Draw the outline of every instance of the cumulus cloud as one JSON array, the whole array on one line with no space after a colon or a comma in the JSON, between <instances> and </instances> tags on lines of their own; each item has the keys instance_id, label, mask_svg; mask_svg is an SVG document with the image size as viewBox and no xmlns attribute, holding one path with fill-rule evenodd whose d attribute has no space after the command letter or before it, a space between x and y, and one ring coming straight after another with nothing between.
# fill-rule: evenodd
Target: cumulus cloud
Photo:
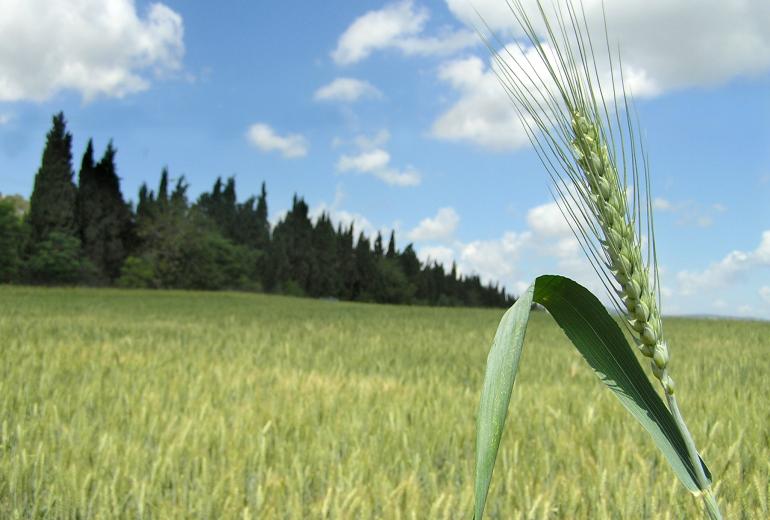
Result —
<instances>
[{"instance_id":1,"label":"cumulus cloud","mask_svg":"<svg viewBox=\"0 0 770 520\"><path fill-rule=\"evenodd\" d=\"M361 61L376 51L386 49L397 49L408 55L424 55L447 54L477 43L476 35L470 31L465 29L455 31L447 29L437 36L425 36L424 30L430 14L426 8L417 8L412 0L403 1L389 4L378 10L369 11L355 20L340 37L331 58L339 65L348 65Z\"/></svg>"},{"instance_id":2,"label":"cumulus cloud","mask_svg":"<svg viewBox=\"0 0 770 520\"><path fill-rule=\"evenodd\" d=\"M455 263L455 252L452 248L445 246L427 246L419 249L418 254L418 258L425 264L437 263L446 267L451 266L454 261Z\"/></svg>"},{"instance_id":3,"label":"cumulus cloud","mask_svg":"<svg viewBox=\"0 0 770 520\"><path fill-rule=\"evenodd\" d=\"M439 209L435 217L424 218L415 228L408 233L408 239L418 241L445 241L451 239L459 223L459 216L455 210L451 207L445 207Z\"/></svg>"},{"instance_id":4,"label":"cumulus cloud","mask_svg":"<svg viewBox=\"0 0 770 520\"><path fill-rule=\"evenodd\" d=\"M439 212L433 217L423 219L417 227L409 233L408 238L418 242L418 256L424 261L437 261L448 267L453 261L462 275L479 275L483 282L500 282L517 294L527 287L534 276L541 274L544 264L553 264L562 273L579 281L599 294L603 294L604 289L587 261L557 205L552 202L531 208L527 213L527 227L522 230L508 230L498 237L480 240L464 241L452 238L459 216L454 210Z\"/></svg>"},{"instance_id":5,"label":"cumulus cloud","mask_svg":"<svg viewBox=\"0 0 770 520\"><path fill-rule=\"evenodd\" d=\"M529 146L526 128L535 126L531 118L521 119L504 88L500 84L499 76L516 76L521 78L548 77L547 71L534 49L510 45L501 52L501 62L491 58L489 67L478 57L469 57L452 60L440 65L437 76L459 94L459 99L435 121L432 127L432 136L448 140L466 140L493 150L509 150ZM555 95L556 87L550 80L528 86L531 91L539 91L542 96ZM551 47L544 43L543 49L549 54L553 54Z\"/></svg>"},{"instance_id":6,"label":"cumulus cloud","mask_svg":"<svg viewBox=\"0 0 770 520\"><path fill-rule=\"evenodd\" d=\"M283 136L279 135L269 125L262 123L255 123L248 128L247 135L248 142L260 150L266 152L276 151L286 158L299 158L307 155L308 146L305 138L299 134L290 134Z\"/></svg>"},{"instance_id":7,"label":"cumulus cloud","mask_svg":"<svg viewBox=\"0 0 770 520\"><path fill-rule=\"evenodd\" d=\"M403 170L388 168L373 172L376 177L387 184L395 186L408 187L420 185L421 180L421 176L419 172L411 167L408 167Z\"/></svg>"},{"instance_id":8,"label":"cumulus cloud","mask_svg":"<svg viewBox=\"0 0 770 520\"><path fill-rule=\"evenodd\" d=\"M75 90L87 101L99 96L120 97L149 88L151 79L180 69L184 52L182 16L163 4L152 3L142 17L137 11L133 0L64 0L53 2L42 0L1 2L0 32L3 36L0 45L0 101L45 100L62 90Z\"/></svg>"},{"instance_id":9,"label":"cumulus cloud","mask_svg":"<svg viewBox=\"0 0 770 520\"><path fill-rule=\"evenodd\" d=\"M431 133L434 137L454 141L466 140L493 150L504 150L525 147L529 142L525 128L512 105L494 72L485 69L484 61L476 57L453 60L441 66L439 70L439 78L461 94L459 100L433 123Z\"/></svg>"},{"instance_id":10,"label":"cumulus cloud","mask_svg":"<svg viewBox=\"0 0 770 520\"><path fill-rule=\"evenodd\" d=\"M664 212L673 210L673 204L668 200L664 198L660 197L656 197L653 201L653 206L654 210Z\"/></svg>"},{"instance_id":11,"label":"cumulus cloud","mask_svg":"<svg viewBox=\"0 0 770 520\"><path fill-rule=\"evenodd\" d=\"M378 98L383 95L378 89L368 82L353 78L341 77L335 79L330 83L321 87L315 92L314 99L320 101L354 102L362 98Z\"/></svg>"},{"instance_id":12,"label":"cumulus cloud","mask_svg":"<svg viewBox=\"0 0 770 520\"><path fill-rule=\"evenodd\" d=\"M389 139L389 134L385 129L373 137L359 136L352 140L357 152L350 154L342 154L337 163L337 170L342 173L350 172L370 175L390 185L395 186L407 187L419 185L421 181L421 174L410 165L403 169L398 169L390 166L391 156L383 147ZM337 145L342 145L343 141L339 141Z\"/></svg>"},{"instance_id":13,"label":"cumulus cloud","mask_svg":"<svg viewBox=\"0 0 770 520\"><path fill-rule=\"evenodd\" d=\"M756 75L770 70L770 33L766 29L770 24L770 2L720 2L716 0L701 2L630 0L622 2L607 2L606 8L611 41L619 43L622 48L625 84L636 98L651 97L676 89L720 84L734 77ZM511 150L528 146L528 141L522 124L495 73L497 64L488 65L476 56L447 62L438 70L438 77L449 84L459 97L432 125L432 135L440 139L468 141L492 150ZM462 21L478 26L479 20L475 8L494 30L500 31L502 40L509 41L522 35L517 32L507 5L497 0L446 0L450 10ZM604 34L600 2L586 2L585 6L592 34ZM609 83L609 65L598 50L598 72L603 83ZM523 57L518 45L509 45L499 54ZM709 219L702 218L695 225L710 225ZM534 1L526 0L524 4L535 10Z\"/></svg>"},{"instance_id":14,"label":"cumulus cloud","mask_svg":"<svg viewBox=\"0 0 770 520\"><path fill-rule=\"evenodd\" d=\"M516 273L517 261L522 251L528 244L532 237L529 233L506 232L499 239L487 240L475 240L458 246L458 262L461 272L478 274L484 282L500 281L508 286Z\"/></svg>"},{"instance_id":15,"label":"cumulus cloud","mask_svg":"<svg viewBox=\"0 0 770 520\"><path fill-rule=\"evenodd\" d=\"M697 2L662 0L625 0L604 2L585 2L584 6L589 23L590 34L604 34L602 9L606 10L610 42L620 44L624 62L636 74L638 83L648 82L659 92L685 87L715 85L735 77L760 74L770 69L770 4L766 2L726 2L719 0L705 0ZM475 8L491 27L510 37L520 35L504 2L496 0L447 0L447 5L457 18L467 23L479 25ZM529 13L537 13L534 0L524 0Z\"/></svg>"},{"instance_id":16,"label":"cumulus cloud","mask_svg":"<svg viewBox=\"0 0 770 520\"><path fill-rule=\"evenodd\" d=\"M355 171L369 173L381 170L387 166L390 161L390 154L386 151L382 149L374 149L372 150L364 151L356 155L342 155L338 161L337 169L342 172Z\"/></svg>"},{"instance_id":17,"label":"cumulus cloud","mask_svg":"<svg viewBox=\"0 0 770 520\"><path fill-rule=\"evenodd\" d=\"M700 291L725 287L734 282L744 277L752 271L770 267L770 230L765 230L762 235L759 245L752 251L744 251L736 250L729 253L721 260L700 271L680 271L677 275L677 280L679 284L681 293L685 295L696 294Z\"/></svg>"}]
</instances>

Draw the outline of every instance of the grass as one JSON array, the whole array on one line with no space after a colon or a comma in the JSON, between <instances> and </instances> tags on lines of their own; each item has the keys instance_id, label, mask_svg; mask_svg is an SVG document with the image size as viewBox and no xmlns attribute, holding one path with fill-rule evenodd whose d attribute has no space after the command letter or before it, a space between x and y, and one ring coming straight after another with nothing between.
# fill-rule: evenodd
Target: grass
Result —
<instances>
[{"instance_id":1,"label":"grass","mask_svg":"<svg viewBox=\"0 0 770 520\"><path fill-rule=\"evenodd\" d=\"M397 307L238 294L0 287L0 518L469 518L473 499L474 423L486 354L502 311ZM687 495L643 431L600 384L548 316L538 312L532 320L487 507L488 518L695 518L701 515L699 504ZM770 323L717 320L669 319L664 326L677 355L672 361L692 433L712 469L723 513L729 518L767 518L770 514L770 402L767 398L767 378L770 373Z\"/></svg>"}]
</instances>

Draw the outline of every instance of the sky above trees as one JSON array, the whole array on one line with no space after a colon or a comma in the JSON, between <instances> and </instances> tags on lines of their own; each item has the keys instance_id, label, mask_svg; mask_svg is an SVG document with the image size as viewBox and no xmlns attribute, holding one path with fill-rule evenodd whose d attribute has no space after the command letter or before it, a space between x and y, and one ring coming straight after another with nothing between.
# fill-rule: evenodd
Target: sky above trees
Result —
<instances>
[{"instance_id":1,"label":"sky above trees","mask_svg":"<svg viewBox=\"0 0 770 520\"><path fill-rule=\"evenodd\" d=\"M80 158L90 135L100 151L113 139L123 194L136 202L140 183L155 180L166 165L172 178L185 175L192 198L209 189L216 177L236 176L240 196L257 195L264 180L271 191L271 220L275 222L289 209L294 192L305 196L313 216L327 210L335 222L355 222L369 235L394 228L403 241L412 240L421 259L456 260L460 270L503 282L516 294L538 273L560 272L596 288L594 277L550 197L546 179L491 68L488 54L467 24L475 22L474 4L506 43L516 38L502 0L274 2L195 3L67 0L59 2L0 0L0 168L0 192L30 196L51 114L64 109L73 138L73 154ZM763 2L606 1L610 38L621 47L651 158L658 241L664 282L663 313L708 313L770 318L770 35L770 4ZM599 2L585 2L589 18L597 20Z\"/></svg>"}]
</instances>

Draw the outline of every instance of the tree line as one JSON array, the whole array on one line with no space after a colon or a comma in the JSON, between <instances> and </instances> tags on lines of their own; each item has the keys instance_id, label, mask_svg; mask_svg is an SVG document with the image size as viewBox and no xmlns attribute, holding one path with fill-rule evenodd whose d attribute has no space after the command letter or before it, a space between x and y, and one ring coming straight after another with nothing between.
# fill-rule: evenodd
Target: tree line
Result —
<instances>
[{"instance_id":1,"label":"tree line","mask_svg":"<svg viewBox=\"0 0 770 520\"><path fill-rule=\"evenodd\" d=\"M69 284L147 288L217 290L243 290L371 302L439 305L510 306L515 299L497 284L483 284L477 275L460 275L454 263L449 270L437 262L421 263L411 243L399 251L393 231L386 241L380 233L374 238L354 232L353 224L335 226L327 212L312 220L306 202L295 194L290 212L274 226L270 227L265 183L259 195L237 202L235 178L217 179L211 190L190 201L184 176L173 181L164 167L155 190L142 183L135 207L123 198L115 164L116 150L111 141L97 160L91 139L82 157L76 183L72 152L72 135L67 130L63 113L54 115L29 202L18 196L0 198L0 283Z\"/></svg>"}]
</instances>

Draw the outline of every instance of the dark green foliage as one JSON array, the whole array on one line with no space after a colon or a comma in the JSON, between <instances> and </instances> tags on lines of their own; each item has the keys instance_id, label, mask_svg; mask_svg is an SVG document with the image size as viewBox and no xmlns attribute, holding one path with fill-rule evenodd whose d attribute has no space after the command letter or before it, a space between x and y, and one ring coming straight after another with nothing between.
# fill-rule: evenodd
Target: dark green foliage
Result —
<instances>
[{"instance_id":1,"label":"dark green foliage","mask_svg":"<svg viewBox=\"0 0 770 520\"><path fill-rule=\"evenodd\" d=\"M375 297L379 284L376 259L371 249L370 243L367 237L361 232L356 243L355 252L354 298L361 301L375 301Z\"/></svg>"},{"instance_id":2,"label":"dark green foliage","mask_svg":"<svg viewBox=\"0 0 770 520\"><path fill-rule=\"evenodd\" d=\"M313 247L313 226L309 217L309 209L304 200L295 196L293 200L292 208L283 220L276 225L273 234L273 240L278 247L272 249L277 256L272 273L275 282L284 285L289 279L296 283L306 294L311 286L311 278L316 269L316 260Z\"/></svg>"},{"instance_id":3,"label":"dark green foliage","mask_svg":"<svg viewBox=\"0 0 770 520\"><path fill-rule=\"evenodd\" d=\"M377 301L385 303L397 304L402 303L412 304L414 300L415 287L409 281L395 258L386 258L378 258L378 271L380 283L379 291L377 294Z\"/></svg>"},{"instance_id":4,"label":"dark green foliage","mask_svg":"<svg viewBox=\"0 0 770 520\"><path fill-rule=\"evenodd\" d=\"M29 273L32 280L38 283L51 284L72 284L89 277L93 268L89 263L81 258L80 249L80 241L72 235L58 230L54 230L49 232L45 239L35 244L28 263Z\"/></svg>"},{"instance_id":5,"label":"dark green foliage","mask_svg":"<svg viewBox=\"0 0 770 520\"><path fill-rule=\"evenodd\" d=\"M28 214L30 205L29 201L22 196L18 194L12 195L0 195L0 201L9 204L13 208L16 215L20 218L24 218Z\"/></svg>"},{"instance_id":6,"label":"dark green foliage","mask_svg":"<svg viewBox=\"0 0 770 520\"><path fill-rule=\"evenodd\" d=\"M10 283L18 280L20 272L22 247L24 243L24 227L17 207L12 200L2 198L0 201L0 283Z\"/></svg>"},{"instance_id":7,"label":"dark green foliage","mask_svg":"<svg viewBox=\"0 0 770 520\"><path fill-rule=\"evenodd\" d=\"M62 112L53 117L52 129L48 133L40 167L35 177L33 190L30 201L29 220L33 242L44 240L50 232L55 231L75 236L76 232L75 210L77 190L73 182L72 157L71 149L72 135L66 131L66 123Z\"/></svg>"},{"instance_id":8,"label":"dark green foliage","mask_svg":"<svg viewBox=\"0 0 770 520\"><path fill-rule=\"evenodd\" d=\"M374 254L378 259L383 257L384 255L383 242L381 232L378 232L376 238L374 242Z\"/></svg>"},{"instance_id":9,"label":"dark green foliage","mask_svg":"<svg viewBox=\"0 0 770 520\"><path fill-rule=\"evenodd\" d=\"M356 265L354 245L354 233L353 224L350 224L348 228L344 229L339 225L337 231L337 262L339 275L342 278L339 296L341 299L348 300L354 299L357 279L356 272Z\"/></svg>"},{"instance_id":10,"label":"dark green foliage","mask_svg":"<svg viewBox=\"0 0 770 520\"><path fill-rule=\"evenodd\" d=\"M339 297L342 286L342 281L339 268L337 254L337 239L333 225L329 217L324 213L317 220L313 230L312 245L315 259L313 272L308 284L308 294L317 297Z\"/></svg>"},{"instance_id":11,"label":"dark green foliage","mask_svg":"<svg viewBox=\"0 0 770 520\"><path fill-rule=\"evenodd\" d=\"M215 231L201 234L197 233L184 242L181 251L180 266L178 276L178 287L186 289L214 290L223 289L234 289L247 285L249 280L253 280L255 259L252 253L246 248L234 244Z\"/></svg>"},{"instance_id":12,"label":"dark green foliage","mask_svg":"<svg viewBox=\"0 0 770 520\"><path fill-rule=\"evenodd\" d=\"M390 237L386 254L386 257L390 259L395 259L397 255L395 243L395 232L391 231Z\"/></svg>"},{"instance_id":13,"label":"dark green foliage","mask_svg":"<svg viewBox=\"0 0 770 520\"><path fill-rule=\"evenodd\" d=\"M95 267L99 278L107 282L115 280L120 273L120 269L127 254L127 247L132 229L132 217L130 209L123 199L114 161L116 150L110 141L101 160L94 164L92 143L90 139L82 161L79 178L77 205L77 214L78 226L84 254Z\"/></svg>"},{"instance_id":14,"label":"dark green foliage","mask_svg":"<svg viewBox=\"0 0 770 520\"><path fill-rule=\"evenodd\" d=\"M155 283L155 276L154 267L152 261L144 257L129 256L125 261L122 267L120 276L116 282L118 286L128 288L153 288Z\"/></svg>"}]
</instances>

